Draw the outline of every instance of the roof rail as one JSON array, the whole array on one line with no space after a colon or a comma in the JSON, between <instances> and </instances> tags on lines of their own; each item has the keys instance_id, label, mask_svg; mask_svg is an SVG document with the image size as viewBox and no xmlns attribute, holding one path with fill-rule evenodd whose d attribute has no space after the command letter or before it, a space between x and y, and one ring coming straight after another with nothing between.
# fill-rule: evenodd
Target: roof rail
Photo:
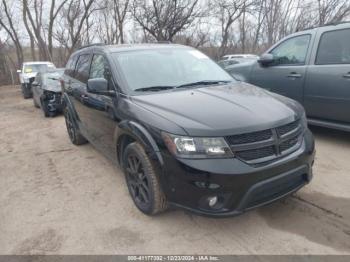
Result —
<instances>
[{"instance_id":1,"label":"roof rail","mask_svg":"<svg viewBox=\"0 0 350 262\"><path fill-rule=\"evenodd\" d=\"M103 46L107 44L104 43L92 43L94 44L90 44L82 46L77 49L78 50L90 47L97 46Z\"/></svg>"},{"instance_id":2,"label":"roof rail","mask_svg":"<svg viewBox=\"0 0 350 262\"><path fill-rule=\"evenodd\" d=\"M325 24L317 26L315 26L307 28L301 30L297 30L298 32L302 31L309 30L322 27L330 26L334 26L342 24L350 23L350 21L340 21L338 22L332 22Z\"/></svg>"}]
</instances>

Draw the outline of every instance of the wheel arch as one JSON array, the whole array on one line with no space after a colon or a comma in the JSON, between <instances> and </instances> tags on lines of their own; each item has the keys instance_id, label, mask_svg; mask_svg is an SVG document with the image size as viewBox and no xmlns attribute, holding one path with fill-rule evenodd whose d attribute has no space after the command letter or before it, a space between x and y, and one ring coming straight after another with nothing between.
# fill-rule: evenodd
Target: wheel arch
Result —
<instances>
[{"instance_id":1,"label":"wheel arch","mask_svg":"<svg viewBox=\"0 0 350 262\"><path fill-rule=\"evenodd\" d=\"M68 108L72 114L73 118L73 121L76 128L79 129L79 125L78 125L77 121L79 121L79 117L76 111L74 106L70 100L67 94L65 93L63 93L62 98L62 103L63 111L66 108Z\"/></svg>"},{"instance_id":2,"label":"wheel arch","mask_svg":"<svg viewBox=\"0 0 350 262\"><path fill-rule=\"evenodd\" d=\"M133 121L126 120L119 123L118 127L118 135L116 139L116 150L117 158L119 165L122 165L122 153L125 148L129 144L133 142L138 142L144 146L147 155L151 157L151 159L157 161L162 167L164 163L158 146L153 138L146 128L140 124Z\"/></svg>"}]
</instances>

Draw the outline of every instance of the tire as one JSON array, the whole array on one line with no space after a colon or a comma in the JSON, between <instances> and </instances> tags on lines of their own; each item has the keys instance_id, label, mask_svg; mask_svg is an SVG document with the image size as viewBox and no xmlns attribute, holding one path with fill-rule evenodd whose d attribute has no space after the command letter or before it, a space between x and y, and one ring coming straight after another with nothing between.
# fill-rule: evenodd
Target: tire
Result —
<instances>
[{"instance_id":1,"label":"tire","mask_svg":"<svg viewBox=\"0 0 350 262\"><path fill-rule=\"evenodd\" d=\"M25 84L22 84L21 86L22 92L24 99L27 99L32 98L32 94L31 90L30 90L27 88L26 88Z\"/></svg>"},{"instance_id":2,"label":"tire","mask_svg":"<svg viewBox=\"0 0 350 262\"><path fill-rule=\"evenodd\" d=\"M41 108L43 113L45 117L53 117L54 115L54 113L49 111L47 104L44 99L43 101L41 98L40 102L41 100Z\"/></svg>"},{"instance_id":3,"label":"tire","mask_svg":"<svg viewBox=\"0 0 350 262\"><path fill-rule=\"evenodd\" d=\"M167 208L167 201L160 184L159 176L155 170L150 159L147 155L142 145L136 142L135 142L128 145L123 152L123 167L129 192L137 208L146 215L155 215L165 211Z\"/></svg>"},{"instance_id":4,"label":"tire","mask_svg":"<svg viewBox=\"0 0 350 262\"><path fill-rule=\"evenodd\" d=\"M40 108L40 106L33 97L33 101L34 107L39 108Z\"/></svg>"},{"instance_id":5,"label":"tire","mask_svg":"<svg viewBox=\"0 0 350 262\"><path fill-rule=\"evenodd\" d=\"M69 137L71 141L74 145L80 145L85 144L88 142L84 136L80 133L73 121L73 118L71 113L66 107L63 112L64 114L67 130Z\"/></svg>"}]
</instances>

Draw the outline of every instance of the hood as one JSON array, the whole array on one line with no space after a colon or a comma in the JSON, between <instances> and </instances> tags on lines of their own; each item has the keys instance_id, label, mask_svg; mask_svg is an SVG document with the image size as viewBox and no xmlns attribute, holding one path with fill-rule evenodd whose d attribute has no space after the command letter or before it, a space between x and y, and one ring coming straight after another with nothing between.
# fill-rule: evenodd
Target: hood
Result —
<instances>
[{"instance_id":1,"label":"hood","mask_svg":"<svg viewBox=\"0 0 350 262\"><path fill-rule=\"evenodd\" d=\"M280 96L273 95L262 89L246 83L238 82L233 84L227 85L207 87L187 90L178 90L167 92L135 96L131 97L133 102L142 107L175 123L186 131L190 136L224 136L257 131L272 128L292 122L303 113L302 107L296 102L290 99ZM172 130L164 130L170 132Z\"/></svg>"},{"instance_id":2,"label":"hood","mask_svg":"<svg viewBox=\"0 0 350 262\"><path fill-rule=\"evenodd\" d=\"M62 90L62 88L60 82L57 82L57 85L49 84L51 85L46 85L42 88L45 90L53 92L61 92Z\"/></svg>"}]
</instances>

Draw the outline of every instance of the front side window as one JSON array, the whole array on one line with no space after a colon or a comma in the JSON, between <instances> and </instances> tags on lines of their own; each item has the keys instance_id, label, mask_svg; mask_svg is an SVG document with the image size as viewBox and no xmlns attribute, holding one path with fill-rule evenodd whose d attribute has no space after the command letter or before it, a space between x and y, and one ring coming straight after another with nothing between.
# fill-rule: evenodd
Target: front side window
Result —
<instances>
[{"instance_id":1,"label":"front side window","mask_svg":"<svg viewBox=\"0 0 350 262\"><path fill-rule=\"evenodd\" d=\"M90 55L86 54L84 54L79 56L78 61L76 66L75 77L80 81L86 83L89 75L90 59Z\"/></svg>"},{"instance_id":2,"label":"front side window","mask_svg":"<svg viewBox=\"0 0 350 262\"><path fill-rule=\"evenodd\" d=\"M101 78L105 78L107 81L108 79L109 69L108 62L104 56L102 55L94 55L92 61L91 66L89 79Z\"/></svg>"},{"instance_id":3,"label":"front side window","mask_svg":"<svg viewBox=\"0 0 350 262\"><path fill-rule=\"evenodd\" d=\"M232 77L218 65L201 52L193 49L173 49L163 48L165 49L144 50L114 53L112 56L120 66L121 71L126 79L129 87L133 90L155 86L168 86L172 87L194 82L205 81L234 81Z\"/></svg>"},{"instance_id":4,"label":"front side window","mask_svg":"<svg viewBox=\"0 0 350 262\"><path fill-rule=\"evenodd\" d=\"M316 60L316 65L339 64L350 64L350 29L343 29L345 30L340 30L328 32L324 33L321 38L318 49Z\"/></svg>"},{"instance_id":5,"label":"front side window","mask_svg":"<svg viewBox=\"0 0 350 262\"><path fill-rule=\"evenodd\" d=\"M286 40L279 45L270 52L274 57L277 62L278 65L296 65L305 64L306 57L309 44L310 40L310 35L300 35L302 36L297 36Z\"/></svg>"}]
</instances>

